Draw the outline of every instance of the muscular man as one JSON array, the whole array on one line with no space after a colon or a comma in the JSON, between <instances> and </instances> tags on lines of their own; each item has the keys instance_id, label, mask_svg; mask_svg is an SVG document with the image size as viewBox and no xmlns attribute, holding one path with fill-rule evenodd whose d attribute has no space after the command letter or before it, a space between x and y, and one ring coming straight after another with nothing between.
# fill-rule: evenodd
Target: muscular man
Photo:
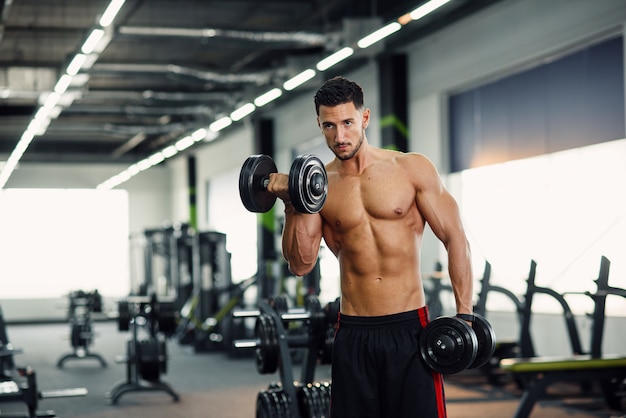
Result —
<instances>
[{"instance_id":1,"label":"muscular man","mask_svg":"<svg viewBox=\"0 0 626 418\"><path fill-rule=\"evenodd\" d=\"M457 204L444 187L435 166L424 155L379 149L368 144L365 132L370 120L370 109L364 107L363 92L359 85L342 77L336 77L325 82L317 92L314 99L318 124L335 158L326 165L328 176L328 195L323 209L317 214L299 214L289 202L288 175L272 173L268 189L285 202L285 223L282 242L284 256L293 274L304 275L315 266L322 237L339 262L341 293L339 325L333 346L331 416L337 418L360 417L446 417L442 377L428 368L419 355L419 334L429 320L420 272L420 249L426 222L447 249L449 270L458 313L472 313L472 284L470 252Z\"/></svg>"}]
</instances>

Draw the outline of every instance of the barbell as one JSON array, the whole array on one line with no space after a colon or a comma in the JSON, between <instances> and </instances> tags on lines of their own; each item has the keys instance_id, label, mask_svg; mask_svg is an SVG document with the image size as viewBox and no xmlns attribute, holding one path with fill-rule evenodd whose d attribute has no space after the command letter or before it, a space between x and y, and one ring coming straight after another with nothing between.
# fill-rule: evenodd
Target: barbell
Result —
<instances>
[{"instance_id":1,"label":"barbell","mask_svg":"<svg viewBox=\"0 0 626 418\"><path fill-rule=\"evenodd\" d=\"M439 317L434 319L424 328L419 341L421 355L427 365L433 370L442 374L450 374L457 373L466 369L479 368L488 362L494 354L496 337L493 328L485 318L478 314L459 314L455 317ZM471 327L466 321L472 322Z\"/></svg>"},{"instance_id":2,"label":"barbell","mask_svg":"<svg viewBox=\"0 0 626 418\"><path fill-rule=\"evenodd\" d=\"M327 175L324 165L318 157L311 155L300 155L293 162L289 173L288 188L291 203L298 212L311 214L319 212L322 208L326 200L328 186ZM242 202L248 211L261 213L268 212L275 204L276 196L267 190L270 174L279 172L273 160L269 155L258 154L248 157L244 163L240 172L239 183L239 191Z\"/></svg>"}]
</instances>

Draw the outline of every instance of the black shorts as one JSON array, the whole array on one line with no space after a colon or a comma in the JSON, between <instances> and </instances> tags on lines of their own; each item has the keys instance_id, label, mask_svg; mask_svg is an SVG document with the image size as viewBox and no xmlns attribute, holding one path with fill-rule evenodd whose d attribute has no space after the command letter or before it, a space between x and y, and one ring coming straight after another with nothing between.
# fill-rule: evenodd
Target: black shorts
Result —
<instances>
[{"instance_id":1,"label":"black shorts","mask_svg":"<svg viewBox=\"0 0 626 418\"><path fill-rule=\"evenodd\" d=\"M428 323L428 313L425 307L414 311L384 316L370 317L361 317L340 315L332 353L332 375L331 418L417 418L446 418L443 377L426 366L419 352L419 337L422 330Z\"/></svg>"}]
</instances>

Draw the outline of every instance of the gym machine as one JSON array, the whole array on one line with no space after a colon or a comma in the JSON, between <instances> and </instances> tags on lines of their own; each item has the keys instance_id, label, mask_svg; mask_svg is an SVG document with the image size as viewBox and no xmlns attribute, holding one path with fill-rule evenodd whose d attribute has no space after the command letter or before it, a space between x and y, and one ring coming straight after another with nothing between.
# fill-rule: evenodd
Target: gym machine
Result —
<instances>
[{"instance_id":1,"label":"gym machine","mask_svg":"<svg viewBox=\"0 0 626 418\"><path fill-rule=\"evenodd\" d=\"M178 318L178 313L174 301L158 300L156 294L147 297L137 296L118 301L118 330L123 331L131 331L131 339L127 341L127 355L119 360L126 363L126 380L116 384L108 394L111 403L115 404L122 395L130 392L153 391L162 391L170 395L174 401L179 401L179 396L170 385L160 379L161 375L167 372L167 353L166 338L171 337L175 331Z\"/></svg>"},{"instance_id":2,"label":"gym machine","mask_svg":"<svg viewBox=\"0 0 626 418\"><path fill-rule=\"evenodd\" d=\"M287 300L283 295L259 301L258 310L234 311L233 316L241 318L256 317L255 334L256 338L249 340L236 340L234 344L236 348L254 348L257 371L261 374L272 374L279 370L281 381L270 383L267 390L258 394L256 404L256 418L265 418L281 416L295 418L315 418L328 416L330 405L330 382L314 382L316 364L330 364L335 326L338 317L339 307L339 299L329 303L323 309L316 295L307 295L304 308L289 308ZM305 349L305 354L299 382L295 381L292 354L292 349ZM293 327L299 323L300 327Z\"/></svg>"},{"instance_id":3,"label":"gym machine","mask_svg":"<svg viewBox=\"0 0 626 418\"><path fill-rule=\"evenodd\" d=\"M21 402L25 404L27 410L26 415L22 414L6 414L0 413L0 417L5 418L16 418L20 417L35 418L56 418L55 412L51 410L42 411L38 409L40 399L67 397L86 396L87 390L83 388L66 389L47 391L39 391L36 374L34 370L28 366L20 367L16 367L13 356L17 354L21 354L22 350L14 348L9 341L4 318L0 307L0 403L10 403Z\"/></svg>"},{"instance_id":4,"label":"gym machine","mask_svg":"<svg viewBox=\"0 0 626 418\"><path fill-rule=\"evenodd\" d=\"M536 271L537 265L535 261L531 260L527 281L527 288L524 296L520 298L505 288L499 286L495 286L490 283L491 271L491 266L487 261L481 283L481 287L476 304L473 311L482 315L486 315L486 306L488 294L494 292L502 294L513 303L520 323L520 335L518 341L499 341L496 345L496 349L492 361L488 363L481 369L492 384L497 385L501 384L502 370L500 366L502 359L515 358L530 358L536 356L531 334L532 302L535 295L540 294L552 297L561 306L571 348L573 355L579 355L584 354L575 318L564 295L559 293L552 289L536 285Z\"/></svg>"},{"instance_id":5,"label":"gym machine","mask_svg":"<svg viewBox=\"0 0 626 418\"><path fill-rule=\"evenodd\" d=\"M181 310L181 319L177 332L178 341L182 344L191 344L197 353L218 350L225 350L232 354L232 343L234 339L240 338L245 335L245 327L243 321L232 317L229 312L238 307L242 307L244 292L256 283L255 277L250 278L236 284L232 283L231 266L231 256L226 247L226 234L213 231L205 231L197 234L192 247L193 292Z\"/></svg>"},{"instance_id":6,"label":"gym machine","mask_svg":"<svg viewBox=\"0 0 626 418\"><path fill-rule=\"evenodd\" d=\"M473 308L474 312L483 316L487 315L486 308L488 296L492 292L500 294L509 299L512 303L518 318L518 321L521 327L525 324L523 320L524 316L524 303L513 292L503 287L491 284L491 264L486 260L483 275L480 281L480 290L476 304ZM486 363L480 370L487 378L492 385L497 386L502 384L503 373L499 366L500 360L504 358L511 358L520 357L521 353L519 340L497 340L495 350L491 361ZM530 335L525 332L524 335ZM524 341L529 341L529 338Z\"/></svg>"},{"instance_id":7,"label":"gym machine","mask_svg":"<svg viewBox=\"0 0 626 418\"><path fill-rule=\"evenodd\" d=\"M98 313L102 312L102 299L97 290L90 292L80 290L69 293L69 308L68 313L70 328L70 340L73 351L62 356L57 363L57 368L62 368L66 361L72 359L95 359L100 362L102 367L107 367L107 363L101 355L96 353L90 352L89 347L92 344L94 336L91 312Z\"/></svg>"},{"instance_id":8,"label":"gym machine","mask_svg":"<svg viewBox=\"0 0 626 418\"><path fill-rule=\"evenodd\" d=\"M152 293L162 296L174 297L176 306L179 310L191 294L193 285L192 280L192 272L193 244L195 237L192 229L186 224L178 224L156 229L146 229L140 238L142 242L144 264L143 273L143 281L139 284L138 288L133 290L134 295L146 296Z\"/></svg>"},{"instance_id":9,"label":"gym machine","mask_svg":"<svg viewBox=\"0 0 626 418\"><path fill-rule=\"evenodd\" d=\"M584 354L574 316L564 296L552 289L538 286L535 283L537 263L531 259L530 269L527 281L527 289L524 298L522 313L522 323L520 335L520 357L535 357L536 355L530 332L530 326L532 315L532 302L535 294L544 294L552 297L561 305L572 352L575 355Z\"/></svg>"},{"instance_id":10,"label":"gym machine","mask_svg":"<svg viewBox=\"0 0 626 418\"><path fill-rule=\"evenodd\" d=\"M626 297L626 290L608 286L608 280L610 263L606 257L602 257L599 275L595 282L598 290L594 293L584 293L594 300L595 306L592 318L591 354L579 354L575 352L572 356L559 358L549 357L514 358L501 360L500 364L502 368L512 373L515 377L523 382L524 394L513 418L528 418L536 402L543 397L547 387L558 382L579 382L584 389L589 389L589 383L594 381L599 382L605 402L611 409L622 410L626 390L626 358L625 354L615 355L606 355L602 353L602 342L605 314L605 303L608 295Z\"/></svg>"}]
</instances>

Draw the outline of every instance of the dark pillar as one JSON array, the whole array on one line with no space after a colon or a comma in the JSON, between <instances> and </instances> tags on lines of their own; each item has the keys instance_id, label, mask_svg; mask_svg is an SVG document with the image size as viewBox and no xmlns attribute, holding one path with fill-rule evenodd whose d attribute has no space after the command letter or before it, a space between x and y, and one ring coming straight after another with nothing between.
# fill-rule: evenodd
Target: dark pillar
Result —
<instances>
[{"instance_id":1,"label":"dark pillar","mask_svg":"<svg viewBox=\"0 0 626 418\"><path fill-rule=\"evenodd\" d=\"M257 276L258 296L259 300L273 296L275 289L275 279L273 271L273 267L277 257L277 252L275 246L276 225L274 207L269 212L257 214L258 224L257 232L258 260L258 269ZM254 126L255 154L265 154L274 157L274 124L272 119L259 119L254 121Z\"/></svg>"},{"instance_id":2,"label":"dark pillar","mask_svg":"<svg viewBox=\"0 0 626 418\"><path fill-rule=\"evenodd\" d=\"M407 72L408 74L406 56L401 54L385 54L378 59L379 73L381 116L380 126L381 130L382 146L388 149L392 149L404 152L408 151L408 106L407 99L408 83Z\"/></svg>"},{"instance_id":3,"label":"dark pillar","mask_svg":"<svg viewBox=\"0 0 626 418\"><path fill-rule=\"evenodd\" d=\"M189 226L195 231L197 231L197 186L196 161L195 156L189 156L187 160L188 176L188 186L189 208Z\"/></svg>"}]
</instances>

